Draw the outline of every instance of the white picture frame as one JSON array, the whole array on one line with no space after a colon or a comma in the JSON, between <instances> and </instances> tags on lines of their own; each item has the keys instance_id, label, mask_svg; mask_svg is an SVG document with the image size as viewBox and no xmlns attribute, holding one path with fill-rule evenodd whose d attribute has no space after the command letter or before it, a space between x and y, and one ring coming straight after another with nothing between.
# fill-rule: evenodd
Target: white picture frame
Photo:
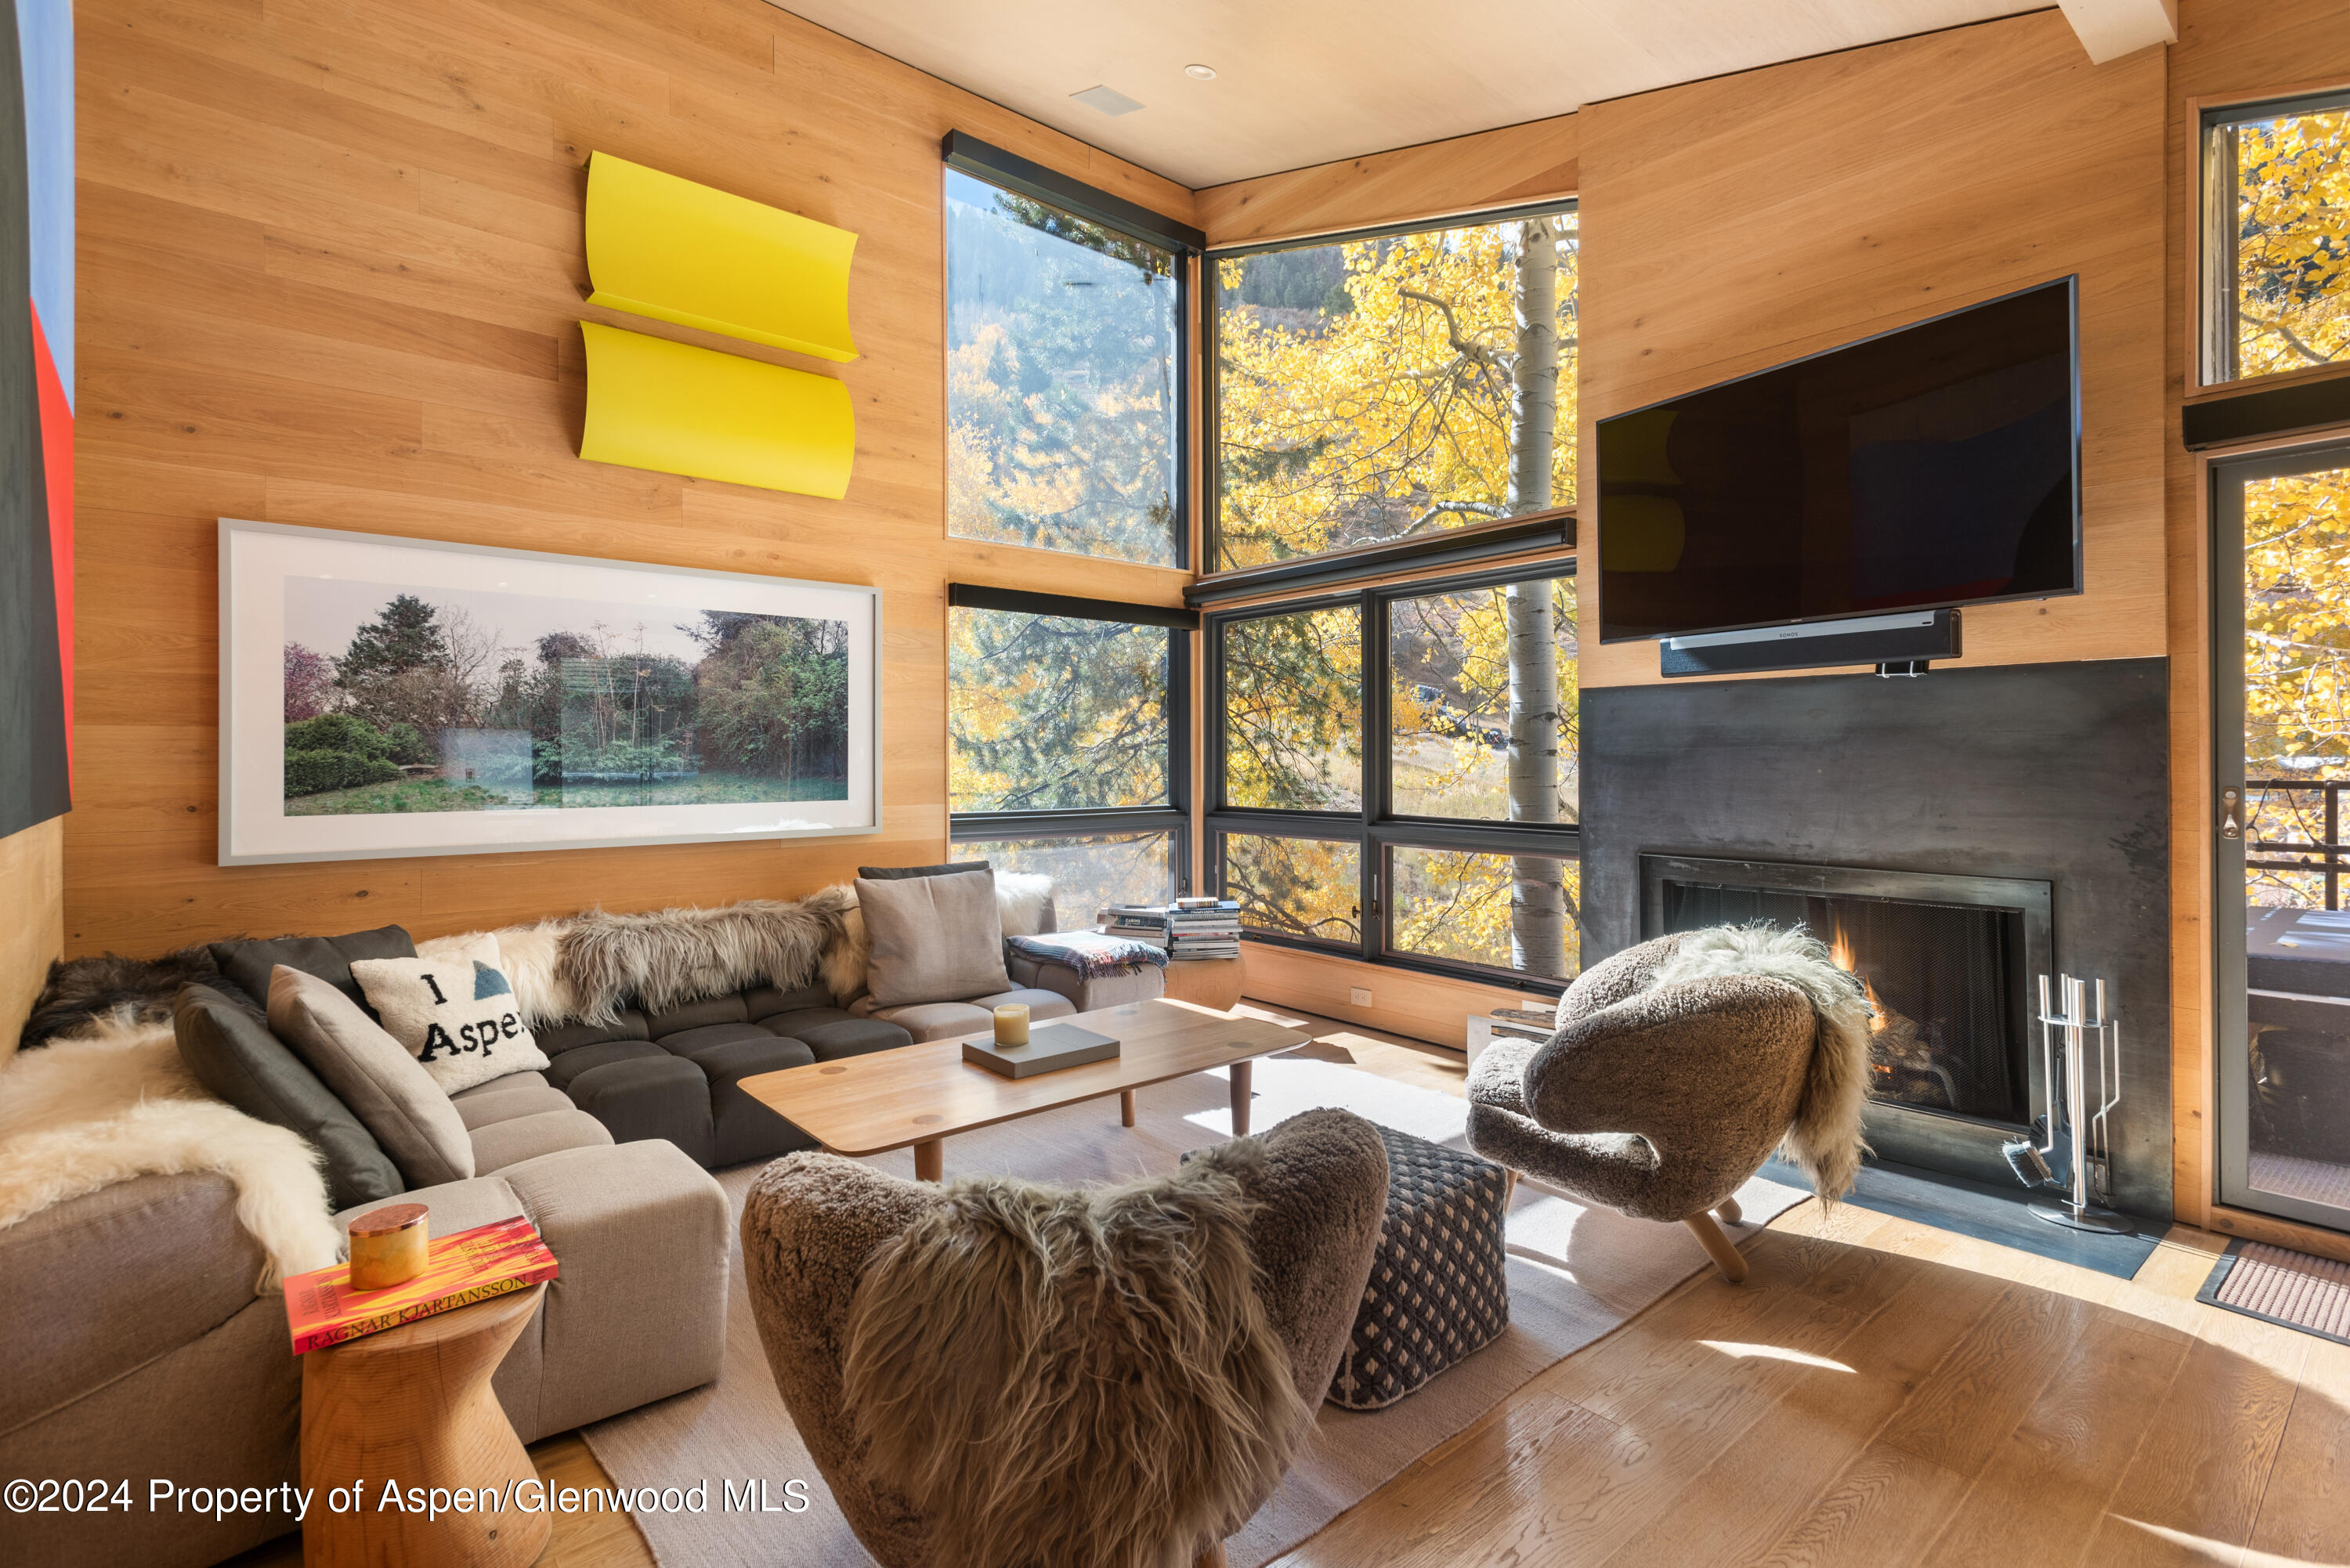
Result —
<instances>
[{"instance_id":1,"label":"white picture frame","mask_svg":"<svg viewBox=\"0 0 2350 1568\"><path fill-rule=\"evenodd\" d=\"M219 864L230 866L875 834L881 823L879 669L882 609L879 588L305 527L220 518ZM401 596L430 607L414 646L395 634ZM443 655L401 667L418 646L441 646ZM288 732L309 742L288 772Z\"/></svg>"}]
</instances>

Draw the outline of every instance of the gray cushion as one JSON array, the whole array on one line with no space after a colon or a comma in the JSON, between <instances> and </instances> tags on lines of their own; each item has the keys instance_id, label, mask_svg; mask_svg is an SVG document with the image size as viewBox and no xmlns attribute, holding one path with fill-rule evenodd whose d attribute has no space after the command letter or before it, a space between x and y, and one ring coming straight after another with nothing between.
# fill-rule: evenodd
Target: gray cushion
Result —
<instances>
[{"instance_id":1,"label":"gray cushion","mask_svg":"<svg viewBox=\"0 0 2350 1568\"><path fill-rule=\"evenodd\" d=\"M398 1167L349 1108L267 1026L256 1010L205 984L182 984L174 1005L174 1030L181 1055L200 1083L220 1098L256 1119L293 1130L322 1153L330 1203L338 1209L394 1197L407 1189Z\"/></svg>"},{"instance_id":2,"label":"gray cushion","mask_svg":"<svg viewBox=\"0 0 2350 1568\"><path fill-rule=\"evenodd\" d=\"M657 1138L672 1143L700 1164L709 1164L712 1148L711 1095L707 1075L693 1063L646 1045L647 1055L606 1061L575 1075L565 1091L576 1105L606 1127L619 1144Z\"/></svg>"},{"instance_id":3,"label":"gray cushion","mask_svg":"<svg viewBox=\"0 0 2350 1568\"><path fill-rule=\"evenodd\" d=\"M755 1037L704 1044L691 1059L709 1079L713 1143L710 1164L720 1167L813 1146L815 1142L792 1124L745 1093L739 1085L744 1078L809 1064L814 1060L811 1049L802 1043L756 1031Z\"/></svg>"},{"instance_id":4,"label":"gray cushion","mask_svg":"<svg viewBox=\"0 0 2350 1568\"><path fill-rule=\"evenodd\" d=\"M210 1172L138 1176L34 1213L0 1231L0 1344L7 1347L9 1376L0 1379L0 1432L17 1428L170 1352L197 1341L254 1303L262 1251L235 1217L237 1192L225 1177ZM10 1560L29 1563L41 1559L10 1552Z\"/></svg>"},{"instance_id":5,"label":"gray cushion","mask_svg":"<svg viewBox=\"0 0 2350 1568\"><path fill-rule=\"evenodd\" d=\"M269 990L268 1024L346 1103L390 1156L411 1188L471 1178L474 1173L472 1146L462 1119L451 1100L404 1047L339 990L314 975L282 965L274 971Z\"/></svg>"},{"instance_id":6,"label":"gray cushion","mask_svg":"<svg viewBox=\"0 0 2350 1568\"><path fill-rule=\"evenodd\" d=\"M671 1010L649 1013L646 1021L649 1035L657 1042L666 1036L715 1025L744 1023L751 1017L742 994L729 994L686 1003Z\"/></svg>"},{"instance_id":7,"label":"gray cushion","mask_svg":"<svg viewBox=\"0 0 2350 1568\"><path fill-rule=\"evenodd\" d=\"M366 1011L366 1000L349 967L357 960L416 957L411 934L396 924L378 929L330 937L288 936L265 940L240 940L212 943L208 950L225 978L259 1005L265 1006L272 971L281 965L324 979Z\"/></svg>"},{"instance_id":8,"label":"gray cushion","mask_svg":"<svg viewBox=\"0 0 2350 1568\"><path fill-rule=\"evenodd\" d=\"M992 862L983 859L940 864L928 866L894 867L859 867L858 873L858 878L869 880L897 880L919 878L977 871L992 871Z\"/></svg>"},{"instance_id":9,"label":"gray cushion","mask_svg":"<svg viewBox=\"0 0 2350 1568\"><path fill-rule=\"evenodd\" d=\"M520 1088L545 1088L549 1086L546 1075L537 1071L514 1073L451 1095L452 1102L460 1103L472 1098L503 1093Z\"/></svg>"},{"instance_id":10,"label":"gray cushion","mask_svg":"<svg viewBox=\"0 0 2350 1568\"><path fill-rule=\"evenodd\" d=\"M571 1112L574 1104L560 1091L543 1084L535 1087L524 1086L499 1089L495 1094L470 1093L452 1099L468 1133L502 1122L530 1116L551 1111Z\"/></svg>"},{"instance_id":11,"label":"gray cushion","mask_svg":"<svg viewBox=\"0 0 2350 1568\"><path fill-rule=\"evenodd\" d=\"M470 1134L475 1168L484 1175L554 1152L564 1149L610 1145L615 1141L607 1128L594 1117L567 1105L562 1107L478 1127Z\"/></svg>"},{"instance_id":12,"label":"gray cushion","mask_svg":"<svg viewBox=\"0 0 2350 1568\"><path fill-rule=\"evenodd\" d=\"M999 911L992 872L969 871L918 877L857 880L859 905L871 949L866 984L877 1005L885 1007L973 996L1008 989Z\"/></svg>"},{"instance_id":13,"label":"gray cushion","mask_svg":"<svg viewBox=\"0 0 2350 1568\"><path fill-rule=\"evenodd\" d=\"M835 1000L828 988L819 983L792 991L785 991L770 986L758 987L743 993L749 1018L761 1022L779 1013L811 1008L832 1008Z\"/></svg>"},{"instance_id":14,"label":"gray cushion","mask_svg":"<svg viewBox=\"0 0 2350 1568\"><path fill-rule=\"evenodd\" d=\"M806 1044L816 1060L827 1061L900 1047L913 1042L907 1030L887 1022L842 1014L836 1020L816 1023L793 1023L793 1020L809 1018L809 1013L796 1013L764 1021L777 1034Z\"/></svg>"},{"instance_id":15,"label":"gray cushion","mask_svg":"<svg viewBox=\"0 0 2350 1568\"><path fill-rule=\"evenodd\" d=\"M534 1031L541 1051L551 1058L579 1047L623 1040L648 1040L651 1037L643 1012L633 1009L623 1010L616 1020L608 1023L566 1023Z\"/></svg>"},{"instance_id":16,"label":"gray cushion","mask_svg":"<svg viewBox=\"0 0 2350 1568\"><path fill-rule=\"evenodd\" d=\"M646 1059L668 1059L668 1054L649 1040L620 1040L580 1046L554 1056L546 1075L552 1085L569 1093L581 1075L615 1063Z\"/></svg>"}]
</instances>

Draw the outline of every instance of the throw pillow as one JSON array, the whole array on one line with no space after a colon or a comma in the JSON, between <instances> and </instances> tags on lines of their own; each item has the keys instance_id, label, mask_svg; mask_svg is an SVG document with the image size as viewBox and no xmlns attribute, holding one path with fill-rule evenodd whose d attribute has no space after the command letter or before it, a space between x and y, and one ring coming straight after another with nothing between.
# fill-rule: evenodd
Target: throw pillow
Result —
<instances>
[{"instance_id":1,"label":"throw pillow","mask_svg":"<svg viewBox=\"0 0 2350 1568\"><path fill-rule=\"evenodd\" d=\"M357 961L353 973L385 1028L427 1072L444 1093L452 1095L512 1073L546 1070L550 1064L523 1019L510 983L497 965L497 940L485 932L454 956Z\"/></svg>"},{"instance_id":2,"label":"throw pillow","mask_svg":"<svg viewBox=\"0 0 2350 1568\"><path fill-rule=\"evenodd\" d=\"M1004 963L1001 921L991 871L980 870L894 879L858 878L856 888L871 951L866 984L877 1007L966 999L1008 991L1012 985Z\"/></svg>"},{"instance_id":3,"label":"throw pillow","mask_svg":"<svg viewBox=\"0 0 2350 1568\"><path fill-rule=\"evenodd\" d=\"M858 872L858 878L871 880L890 880L918 878L972 872L992 870L992 863L984 859L917 867L859 867Z\"/></svg>"},{"instance_id":4,"label":"throw pillow","mask_svg":"<svg viewBox=\"0 0 2350 1568\"><path fill-rule=\"evenodd\" d=\"M182 984L174 1002L173 1027L181 1056L202 1085L225 1102L256 1119L289 1129L320 1150L331 1204L336 1211L396 1196L407 1189L400 1169L354 1114L270 1029L252 1004L202 982Z\"/></svg>"},{"instance_id":5,"label":"throw pillow","mask_svg":"<svg viewBox=\"0 0 2350 1568\"><path fill-rule=\"evenodd\" d=\"M329 937L288 936L265 940L237 940L209 944L211 953L224 978L254 1002L257 1008L265 1006L275 968L282 964L326 979L357 1004L362 996L348 965L355 960L415 956L415 947L407 930L395 924L374 929Z\"/></svg>"},{"instance_id":6,"label":"throw pillow","mask_svg":"<svg viewBox=\"0 0 2350 1568\"><path fill-rule=\"evenodd\" d=\"M446 1095L405 1049L332 983L282 964L272 973L267 1023L348 1105L389 1154L412 1189L467 1179L475 1174L472 1144L461 1116Z\"/></svg>"}]
</instances>

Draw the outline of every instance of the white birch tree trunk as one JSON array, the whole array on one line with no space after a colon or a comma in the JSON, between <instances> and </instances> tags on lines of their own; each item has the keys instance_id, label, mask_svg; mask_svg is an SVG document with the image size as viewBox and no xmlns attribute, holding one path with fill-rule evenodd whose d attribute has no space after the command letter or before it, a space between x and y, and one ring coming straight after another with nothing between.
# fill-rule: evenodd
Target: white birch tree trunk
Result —
<instances>
[{"instance_id":1,"label":"white birch tree trunk","mask_svg":"<svg viewBox=\"0 0 2350 1568\"><path fill-rule=\"evenodd\" d=\"M1535 219L1522 223L1515 307L1517 341L1513 386L1509 511L1513 516L1545 510L1554 505L1552 483L1560 357L1557 327L1557 254L1550 220ZM1510 585L1505 590L1509 682L1508 805L1511 822L1557 822L1561 718L1552 585L1546 578ZM1566 909L1562 863L1554 857L1514 857L1511 917L1513 966L1524 972L1555 978L1566 976Z\"/></svg>"}]
</instances>

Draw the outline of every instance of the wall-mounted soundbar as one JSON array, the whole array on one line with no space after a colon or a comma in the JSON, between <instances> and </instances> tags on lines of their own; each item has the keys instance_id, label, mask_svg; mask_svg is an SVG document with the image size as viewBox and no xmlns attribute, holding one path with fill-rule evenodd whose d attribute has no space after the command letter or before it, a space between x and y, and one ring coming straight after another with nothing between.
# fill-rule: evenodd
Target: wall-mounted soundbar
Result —
<instances>
[{"instance_id":1,"label":"wall-mounted soundbar","mask_svg":"<svg viewBox=\"0 0 2350 1568\"><path fill-rule=\"evenodd\" d=\"M1922 675L1929 660L1954 659L1960 654L1960 618L1958 609L1946 608L1672 638L1659 640L1660 671L1668 679L1873 664L1880 675Z\"/></svg>"}]
</instances>

